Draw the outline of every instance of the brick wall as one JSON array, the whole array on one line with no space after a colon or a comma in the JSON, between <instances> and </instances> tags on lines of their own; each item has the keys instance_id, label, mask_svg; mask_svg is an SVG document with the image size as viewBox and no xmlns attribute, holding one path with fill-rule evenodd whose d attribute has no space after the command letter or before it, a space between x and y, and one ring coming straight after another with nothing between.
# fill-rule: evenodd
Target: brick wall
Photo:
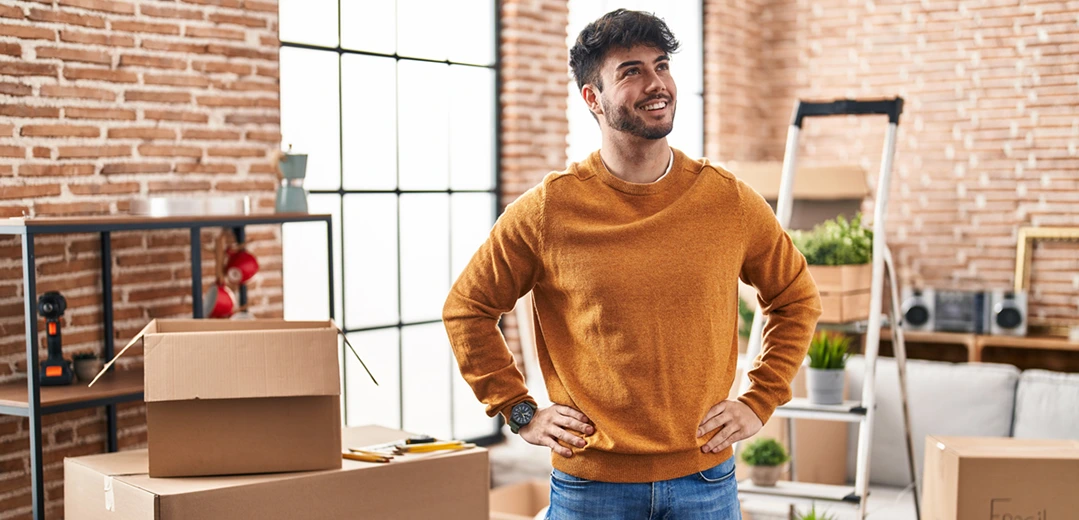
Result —
<instances>
[{"instance_id":1,"label":"brick wall","mask_svg":"<svg viewBox=\"0 0 1079 520\"><path fill-rule=\"evenodd\" d=\"M504 0L501 6L501 39L500 43L502 88L500 94L502 132L500 136L502 154L500 158L503 205L508 204L537 183L549 172L565 169L567 157L567 138L569 130L567 115L566 83L569 79L567 38L568 8L565 0ZM513 313L503 317L503 331L513 353L521 352Z\"/></svg>"},{"instance_id":2,"label":"brick wall","mask_svg":"<svg viewBox=\"0 0 1079 520\"><path fill-rule=\"evenodd\" d=\"M227 0L191 0L177 1L37 0L4 2L0 7L0 217L93 215L125 212L131 198L150 195L185 196L251 196L255 211L272 212L275 177L274 155L279 148L277 4L273 1ZM190 316L189 233L181 232L117 232L112 236L116 339L121 345L151 318ZM44 236L36 240L39 291L60 290L68 300L64 329L65 353L102 350L99 238L95 235ZM87 409L43 418L46 492L50 519L62 517L62 458L103 451L105 440L104 409ZM26 381L21 253L18 240L0 237L0 382ZM0 421L0 519L30 518L27 421L3 416ZM255 315L268 317L282 314L280 240L276 226L249 229L248 238L263 270L248 290ZM143 405L118 406L120 447L142 446L146 440ZM204 281L212 276L212 255L204 255ZM205 230L202 238L207 244L215 234ZM134 358L126 368L140 364Z\"/></svg>"},{"instance_id":3,"label":"brick wall","mask_svg":"<svg viewBox=\"0 0 1079 520\"><path fill-rule=\"evenodd\" d=\"M980 1L905 2L900 0L854 3L844 1L766 0L734 3L706 0L706 103L707 151L717 160L780 159L794 99L902 95L907 101L901 124L889 206L889 240L900 266L901 282L940 287L1010 287L1013 279L1016 229L1021 226L1079 226L1079 77L1079 37L1074 2L1054 1L1027 3ZM806 124L801 147L804 164L857 163L876 174L885 125L880 118L813 121ZM1034 253L1032 311L1035 319L1079 324L1079 257L1075 243L1039 246ZM753 58L730 48L732 40L753 42L758 31L761 39L756 75L740 70L739 61L753 63ZM748 94L737 78L756 77ZM756 21L753 29L745 28L745 20ZM751 133L732 136L731 130Z\"/></svg>"}]
</instances>

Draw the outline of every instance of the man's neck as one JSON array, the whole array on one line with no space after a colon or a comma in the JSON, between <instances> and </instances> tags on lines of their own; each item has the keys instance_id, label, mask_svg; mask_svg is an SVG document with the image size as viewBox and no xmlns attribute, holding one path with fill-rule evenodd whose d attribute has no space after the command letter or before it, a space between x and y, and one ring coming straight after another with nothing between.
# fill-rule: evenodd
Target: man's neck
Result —
<instances>
[{"instance_id":1,"label":"man's neck","mask_svg":"<svg viewBox=\"0 0 1079 520\"><path fill-rule=\"evenodd\" d=\"M610 173L623 180L634 183L649 183L654 181L664 174L669 164L671 152L666 138L651 140L632 137L627 139L620 139L605 135L600 151L601 158Z\"/></svg>"}]
</instances>

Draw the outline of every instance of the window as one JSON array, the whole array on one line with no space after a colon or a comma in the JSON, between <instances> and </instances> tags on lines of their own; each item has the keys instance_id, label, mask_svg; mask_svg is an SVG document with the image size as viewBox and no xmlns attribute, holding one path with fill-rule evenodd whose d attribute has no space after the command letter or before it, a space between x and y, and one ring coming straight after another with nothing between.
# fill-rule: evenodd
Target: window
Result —
<instances>
[{"instance_id":1,"label":"window","mask_svg":"<svg viewBox=\"0 0 1079 520\"><path fill-rule=\"evenodd\" d=\"M673 132L668 137L669 144L692 157L703 157L703 33L702 24L703 8L701 0L569 0L568 46L572 47L580 31L589 23L610 11L621 8L651 12L665 21L681 44L681 49L671 58L671 71L678 88L678 102ZM567 112L569 123L568 160L575 163L600 147L601 136L598 126L581 98L575 82L571 78L568 82L569 102Z\"/></svg>"},{"instance_id":2,"label":"window","mask_svg":"<svg viewBox=\"0 0 1079 520\"><path fill-rule=\"evenodd\" d=\"M438 0L280 0L281 126L284 146L308 155L306 182L310 212L333 214L334 316L379 381L376 388L351 353L342 356L343 414L346 425L378 424L445 438L479 439L497 434L497 427L460 376L440 319L442 306L451 284L490 231L496 215L498 190L495 2L491 0L448 2ZM325 234L318 224L290 224L283 230L284 313L287 319L319 319L328 317L327 300Z\"/></svg>"}]
</instances>

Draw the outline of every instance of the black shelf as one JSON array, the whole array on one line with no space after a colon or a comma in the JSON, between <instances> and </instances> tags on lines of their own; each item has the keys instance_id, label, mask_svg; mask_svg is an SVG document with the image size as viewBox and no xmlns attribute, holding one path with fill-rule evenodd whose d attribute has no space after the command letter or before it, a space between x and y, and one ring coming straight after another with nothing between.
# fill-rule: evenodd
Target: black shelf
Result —
<instances>
[{"instance_id":1,"label":"black shelf","mask_svg":"<svg viewBox=\"0 0 1079 520\"><path fill-rule=\"evenodd\" d=\"M39 379L38 324L34 236L48 234L95 233L100 235L101 253L104 357L109 360L114 354L111 232L189 229L191 242L192 313L195 318L202 317L202 256L201 231L205 228L230 228L239 242L245 240L245 226L309 222L325 222L327 244L329 317L334 319L334 300L332 215L289 213L260 215L159 217L123 216L0 219L0 235L21 235L28 377L25 381L0 385L0 415L26 416L29 420L31 493L34 520L44 520L45 511L41 427L42 415L100 406L106 406L108 452L117 451L117 434L116 404L143 400L142 372L116 372L91 389L79 385L41 388ZM238 297L240 306L247 304L246 287L241 287Z\"/></svg>"}]
</instances>

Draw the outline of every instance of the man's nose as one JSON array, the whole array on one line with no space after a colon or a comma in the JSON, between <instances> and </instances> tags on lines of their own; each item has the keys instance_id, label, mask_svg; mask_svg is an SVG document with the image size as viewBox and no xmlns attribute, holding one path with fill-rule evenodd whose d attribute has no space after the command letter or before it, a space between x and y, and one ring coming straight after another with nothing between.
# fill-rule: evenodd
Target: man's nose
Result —
<instances>
[{"instance_id":1,"label":"man's nose","mask_svg":"<svg viewBox=\"0 0 1079 520\"><path fill-rule=\"evenodd\" d=\"M648 94L666 91L666 85L655 71L647 72L648 82L645 90Z\"/></svg>"}]
</instances>

